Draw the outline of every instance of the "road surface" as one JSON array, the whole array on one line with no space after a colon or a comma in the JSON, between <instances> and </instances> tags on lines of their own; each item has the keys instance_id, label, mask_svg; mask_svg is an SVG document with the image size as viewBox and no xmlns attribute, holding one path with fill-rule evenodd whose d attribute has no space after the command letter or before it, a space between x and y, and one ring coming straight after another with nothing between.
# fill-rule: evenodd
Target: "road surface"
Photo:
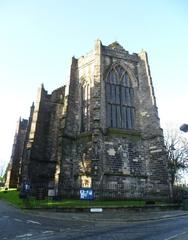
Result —
<instances>
[{"instance_id":1,"label":"road surface","mask_svg":"<svg viewBox=\"0 0 188 240\"><path fill-rule=\"evenodd\" d=\"M60 215L53 213L38 214L36 211L25 211L17 209L2 201L0 201L0 239L5 240L77 240L142 240L188 240L188 215L157 220L128 222L122 219L116 220L113 217L115 213L112 213L111 220L89 218L89 212L87 218L85 214L83 218L81 213L70 214L66 213L66 214L61 213Z\"/></svg>"}]
</instances>

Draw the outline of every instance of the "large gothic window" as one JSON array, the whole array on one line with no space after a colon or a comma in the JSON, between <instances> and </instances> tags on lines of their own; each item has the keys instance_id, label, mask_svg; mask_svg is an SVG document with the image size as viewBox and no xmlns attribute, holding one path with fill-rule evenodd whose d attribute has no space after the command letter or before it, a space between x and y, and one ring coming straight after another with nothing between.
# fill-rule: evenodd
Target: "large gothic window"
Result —
<instances>
[{"instance_id":1,"label":"large gothic window","mask_svg":"<svg viewBox=\"0 0 188 240\"><path fill-rule=\"evenodd\" d=\"M129 129L133 129L134 127L134 121L135 111L133 97L134 99L134 94L130 79L128 74L124 69L122 66L118 65L118 66L113 67L109 72L107 76L106 83L106 91L107 113L107 127L114 128Z\"/></svg>"},{"instance_id":2,"label":"large gothic window","mask_svg":"<svg viewBox=\"0 0 188 240\"><path fill-rule=\"evenodd\" d=\"M89 84L84 83L83 85L82 83L81 90L81 130L82 132L87 131L91 130L90 129L90 120L89 122L90 118L90 89Z\"/></svg>"}]
</instances>

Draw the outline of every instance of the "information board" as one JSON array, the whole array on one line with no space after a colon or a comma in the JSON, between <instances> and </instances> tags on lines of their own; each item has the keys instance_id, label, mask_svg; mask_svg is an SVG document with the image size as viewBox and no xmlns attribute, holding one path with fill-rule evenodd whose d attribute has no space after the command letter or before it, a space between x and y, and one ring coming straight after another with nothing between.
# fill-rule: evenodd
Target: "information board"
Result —
<instances>
[{"instance_id":1,"label":"information board","mask_svg":"<svg viewBox=\"0 0 188 240\"><path fill-rule=\"evenodd\" d=\"M81 188L80 191L80 199L85 200L92 200L93 198L93 189L91 188Z\"/></svg>"}]
</instances>

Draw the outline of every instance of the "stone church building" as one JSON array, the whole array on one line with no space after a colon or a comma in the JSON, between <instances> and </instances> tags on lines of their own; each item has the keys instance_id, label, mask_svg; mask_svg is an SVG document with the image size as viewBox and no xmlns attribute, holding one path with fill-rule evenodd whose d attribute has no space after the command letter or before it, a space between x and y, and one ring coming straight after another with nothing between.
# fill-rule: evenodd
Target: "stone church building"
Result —
<instances>
[{"instance_id":1,"label":"stone church building","mask_svg":"<svg viewBox=\"0 0 188 240\"><path fill-rule=\"evenodd\" d=\"M117 197L123 198L164 197L169 197L169 179L167 169L167 160L163 137L163 132L161 128L147 55L144 51L140 53L129 54L119 43L115 42L107 46L102 45L101 41L97 40L92 50L87 54L77 59L73 57L70 69L70 80L68 88L64 86L48 94L43 85L39 89L36 103L32 106L26 135L21 168L21 179L28 179L34 189L41 184L63 196L73 196L80 187L93 187L96 197L110 197L112 192L115 192Z\"/></svg>"},{"instance_id":2,"label":"stone church building","mask_svg":"<svg viewBox=\"0 0 188 240\"><path fill-rule=\"evenodd\" d=\"M15 188L18 186L19 182L20 168L21 168L22 160L22 153L23 153L25 137L27 132L27 127L28 121L25 119L21 119L21 117L17 123L16 130L13 143L11 156L10 161L7 167L5 187L14 188Z\"/></svg>"}]
</instances>

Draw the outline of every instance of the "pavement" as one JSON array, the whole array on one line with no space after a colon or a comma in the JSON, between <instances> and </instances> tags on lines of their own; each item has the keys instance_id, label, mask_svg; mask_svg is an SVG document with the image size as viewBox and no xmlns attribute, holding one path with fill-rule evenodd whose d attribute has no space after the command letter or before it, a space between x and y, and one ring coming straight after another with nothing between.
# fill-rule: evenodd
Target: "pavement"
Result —
<instances>
[{"instance_id":1,"label":"pavement","mask_svg":"<svg viewBox=\"0 0 188 240\"><path fill-rule=\"evenodd\" d=\"M162 210L154 211L124 211L120 212L112 211L94 213L90 212L86 213L86 212L81 213L79 212L74 213L68 212L58 212L43 210L44 211L38 210L25 210L25 211L35 215L36 216L60 220L77 220L89 222L94 221L94 222L98 221L114 223L137 222L160 220L168 219L183 216L188 216L188 211L182 210L170 210L160 211Z\"/></svg>"}]
</instances>

